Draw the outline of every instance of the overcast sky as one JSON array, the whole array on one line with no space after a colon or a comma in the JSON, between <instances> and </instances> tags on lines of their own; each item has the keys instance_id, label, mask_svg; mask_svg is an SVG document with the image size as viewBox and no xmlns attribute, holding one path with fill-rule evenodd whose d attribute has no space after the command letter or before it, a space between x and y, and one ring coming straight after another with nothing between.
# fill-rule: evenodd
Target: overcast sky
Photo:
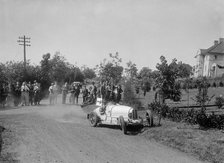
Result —
<instances>
[{"instance_id":1,"label":"overcast sky","mask_svg":"<svg viewBox=\"0 0 224 163\"><path fill-rule=\"evenodd\" d=\"M224 0L34 0L0 0L0 61L4 62L12 60L19 61L23 60L23 47L18 45L17 41L19 36L25 35L31 38L31 46L27 48L27 57L32 63L39 64L43 54L50 52L53 56L57 50L71 63L79 66L86 65L91 68L100 63L104 58L108 58L108 54L118 52L125 65L129 60L137 64L138 68L147 67L154 69L159 60L159 56L164 55L170 62L174 57L179 61L193 65L196 63L194 57L200 48L207 48L213 44L214 40L224 36Z\"/></svg>"}]
</instances>

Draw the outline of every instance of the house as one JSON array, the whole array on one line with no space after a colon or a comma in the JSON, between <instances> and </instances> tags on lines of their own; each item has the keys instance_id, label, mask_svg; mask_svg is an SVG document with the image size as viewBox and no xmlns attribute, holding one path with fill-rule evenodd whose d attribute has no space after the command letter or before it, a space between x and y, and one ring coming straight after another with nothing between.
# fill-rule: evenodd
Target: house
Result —
<instances>
[{"instance_id":1,"label":"house","mask_svg":"<svg viewBox=\"0 0 224 163\"><path fill-rule=\"evenodd\" d=\"M224 38L220 38L219 40L215 40L213 45L210 47L206 49L200 49L200 52L195 56L196 60L196 64L194 67L194 77L198 77L203 76L215 78L216 77L222 77L220 76L224 75Z\"/></svg>"}]
</instances>

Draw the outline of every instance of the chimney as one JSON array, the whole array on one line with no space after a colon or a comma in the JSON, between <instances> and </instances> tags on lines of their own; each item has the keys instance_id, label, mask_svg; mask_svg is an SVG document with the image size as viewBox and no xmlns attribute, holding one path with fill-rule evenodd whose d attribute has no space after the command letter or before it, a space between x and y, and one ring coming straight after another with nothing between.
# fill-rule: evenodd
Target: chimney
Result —
<instances>
[{"instance_id":1,"label":"chimney","mask_svg":"<svg viewBox=\"0 0 224 163\"><path fill-rule=\"evenodd\" d=\"M220 42L224 42L224 38L219 38L219 42L222 43Z\"/></svg>"},{"instance_id":2,"label":"chimney","mask_svg":"<svg viewBox=\"0 0 224 163\"><path fill-rule=\"evenodd\" d=\"M217 45L218 44L218 40L215 40L214 43L214 45Z\"/></svg>"}]
</instances>

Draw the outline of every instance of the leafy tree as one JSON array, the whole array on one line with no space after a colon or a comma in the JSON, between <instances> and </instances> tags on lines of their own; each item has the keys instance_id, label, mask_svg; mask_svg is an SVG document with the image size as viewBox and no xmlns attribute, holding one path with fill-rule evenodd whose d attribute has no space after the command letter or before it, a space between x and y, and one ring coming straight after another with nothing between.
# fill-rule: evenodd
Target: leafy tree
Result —
<instances>
[{"instance_id":1,"label":"leafy tree","mask_svg":"<svg viewBox=\"0 0 224 163\"><path fill-rule=\"evenodd\" d=\"M49 70L53 73L51 73L52 77L53 80L59 82L59 83L64 82L65 77L66 73L69 69L69 64L63 56L61 56L59 52L56 52L52 59L50 61L50 65L51 69Z\"/></svg>"},{"instance_id":2,"label":"leafy tree","mask_svg":"<svg viewBox=\"0 0 224 163\"><path fill-rule=\"evenodd\" d=\"M0 64L0 83L6 82L7 80L6 76L5 75L5 65L1 63Z\"/></svg>"},{"instance_id":3,"label":"leafy tree","mask_svg":"<svg viewBox=\"0 0 224 163\"><path fill-rule=\"evenodd\" d=\"M11 83L15 83L17 81L21 82L24 81L28 81L30 79L28 75L29 73L33 73L31 71L33 70L30 68L34 66L31 66L29 62L27 62L27 67L26 71L24 68L24 64L21 60L21 62L8 61L10 62L6 62L4 67L5 67L3 71L4 71L4 75L7 81L7 82Z\"/></svg>"},{"instance_id":4,"label":"leafy tree","mask_svg":"<svg viewBox=\"0 0 224 163\"><path fill-rule=\"evenodd\" d=\"M48 88L53 80L52 73L51 75L52 70L51 72L52 68L50 62L50 57L51 57L50 53L46 53L48 54L44 54L42 57L42 60L40 61L41 67L41 73L40 77L41 77L40 79L42 87L44 90L48 89Z\"/></svg>"},{"instance_id":5,"label":"leafy tree","mask_svg":"<svg viewBox=\"0 0 224 163\"><path fill-rule=\"evenodd\" d=\"M143 67L140 71L138 75L139 80L140 78L141 84L141 88L143 91L145 96L146 92L150 91L153 80L152 79L152 70L147 67Z\"/></svg>"},{"instance_id":6,"label":"leafy tree","mask_svg":"<svg viewBox=\"0 0 224 163\"><path fill-rule=\"evenodd\" d=\"M181 63L183 62L178 62L178 66L177 64L178 68L179 77L183 78L187 78L191 76L190 75L192 74L192 66L188 65L190 64Z\"/></svg>"},{"instance_id":7,"label":"leafy tree","mask_svg":"<svg viewBox=\"0 0 224 163\"><path fill-rule=\"evenodd\" d=\"M120 59L118 53L114 54L116 55L109 54L110 58L110 60L108 61L105 59L98 65L96 67L97 70L101 80L110 81L116 84L121 80L123 71L123 67L119 65L122 61L121 57Z\"/></svg>"},{"instance_id":8,"label":"leafy tree","mask_svg":"<svg viewBox=\"0 0 224 163\"><path fill-rule=\"evenodd\" d=\"M160 64L158 63L156 67L158 69L159 73L158 78L157 76L156 81L155 83L157 88L159 88L160 95L162 96L162 101L164 104L165 100L166 99L170 99L176 101L180 100L181 96L181 92L179 84L176 81L176 80L179 76L178 71L177 60L175 59L174 58L170 64L168 64L166 58L163 56L161 56L160 59L161 63Z\"/></svg>"},{"instance_id":9,"label":"leafy tree","mask_svg":"<svg viewBox=\"0 0 224 163\"><path fill-rule=\"evenodd\" d=\"M135 63L132 63L130 60L127 64L127 68L125 68L125 72L127 76L127 78L132 79L130 80L135 79L137 78L137 74L138 70Z\"/></svg>"},{"instance_id":10,"label":"leafy tree","mask_svg":"<svg viewBox=\"0 0 224 163\"><path fill-rule=\"evenodd\" d=\"M96 77L96 73L95 73L94 69L88 68L90 67L83 66L82 68L82 72L84 76L85 79L92 79Z\"/></svg>"}]
</instances>

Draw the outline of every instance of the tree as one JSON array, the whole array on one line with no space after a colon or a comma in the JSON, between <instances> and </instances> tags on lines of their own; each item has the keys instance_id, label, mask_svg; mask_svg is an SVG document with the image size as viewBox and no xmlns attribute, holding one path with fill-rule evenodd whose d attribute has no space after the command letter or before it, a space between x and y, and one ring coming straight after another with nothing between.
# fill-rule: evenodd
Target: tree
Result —
<instances>
[{"instance_id":1,"label":"tree","mask_svg":"<svg viewBox=\"0 0 224 163\"><path fill-rule=\"evenodd\" d=\"M177 60L175 59L174 58L170 64L168 64L166 58L163 56L161 56L160 59L161 63L160 64L158 63L156 67L157 68L159 72L159 76L156 79L156 87L159 88L160 95L162 96L162 101L164 104L165 100L166 99L170 99L176 101L180 100L181 96L180 86L179 83L176 82L176 80L179 76L178 71Z\"/></svg>"},{"instance_id":2,"label":"tree","mask_svg":"<svg viewBox=\"0 0 224 163\"><path fill-rule=\"evenodd\" d=\"M125 68L125 72L127 77L128 78L132 80L136 79L138 70L135 63L132 63L130 60L127 64L127 68Z\"/></svg>"},{"instance_id":3,"label":"tree","mask_svg":"<svg viewBox=\"0 0 224 163\"><path fill-rule=\"evenodd\" d=\"M82 72L84 76L85 79L92 79L96 77L96 74L94 70L85 66L82 67Z\"/></svg>"},{"instance_id":4,"label":"tree","mask_svg":"<svg viewBox=\"0 0 224 163\"><path fill-rule=\"evenodd\" d=\"M24 66L23 62L17 62L9 61L11 62L6 62L5 67L4 73L6 78L8 82L12 83L14 81L21 81L24 77Z\"/></svg>"},{"instance_id":5,"label":"tree","mask_svg":"<svg viewBox=\"0 0 224 163\"><path fill-rule=\"evenodd\" d=\"M140 79L141 84L141 88L143 91L145 96L146 92L149 92L150 91L153 80L152 79L152 70L147 67L143 67L138 74L138 78Z\"/></svg>"},{"instance_id":6,"label":"tree","mask_svg":"<svg viewBox=\"0 0 224 163\"><path fill-rule=\"evenodd\" d=\"M113 82L115 84L116 84L121 81L123 71L123 67L119 65L122 61L121 57L120 59L118 53L114 54L116 55L109 54L110 58L110 60L108 61L105 59L98 65L96 67L97 70L101 80Z\"/></svg>"},{"instance_id":7,"label":"tree","mask_svg":"<svg viewBox=\"0 0 224 163\"><path fill-rule=\"evenodd\" d=\"M49 89L48 88L53 80L52 73L51 75L52 70L51 72L52 68L50 62L50 55L51 57L50 53L46 53L48 54L44 54L42 57L42 60L40 61L41 67L41 73L40 77L41 76L40 80L43 90Z\"/></svg>"},{"instance_id":8,"label":"tree","mask_svg":"<svg viewBox=\"0 0 224 163\"><path fill-rule=\"evenodd\" d=\"M51 68L50 70L52 73L51 72L52 78L53 80L59 82L59 83L64 82L65 76L67 71L69 71L69 64L63 56L61 56L59 52L56 52L52 59L51 59L49 63Z\"/></svg>"},{"instance_id":9,"label":"tree","mask_svg":"<svg viewBox=\"0 0 224 163\"><path fill-rule=\"evenodd\" d=\"M177 64L178 68L179 76L182 78L189 78L192 73L192 66L188 65L190 64L181 63L183 62L178 62L178 66Z\"/></svg>"}]
</instances>

